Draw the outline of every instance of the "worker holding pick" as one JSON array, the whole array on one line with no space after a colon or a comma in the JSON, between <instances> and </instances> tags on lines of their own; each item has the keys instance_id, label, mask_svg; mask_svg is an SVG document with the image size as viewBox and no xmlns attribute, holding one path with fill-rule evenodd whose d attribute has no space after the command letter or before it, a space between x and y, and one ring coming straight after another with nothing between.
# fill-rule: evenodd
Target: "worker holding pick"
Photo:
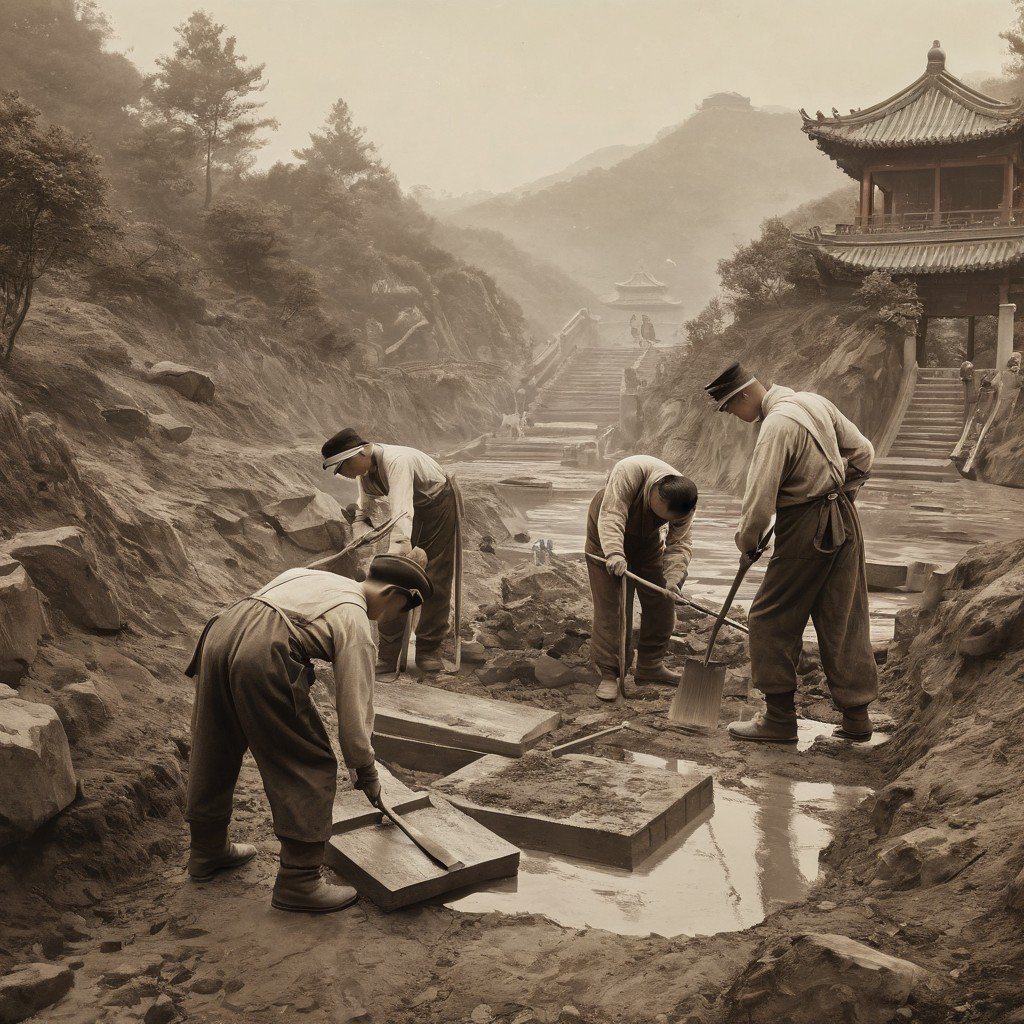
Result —
<instances>
[{"instance_id":1,"label":"worker holding pick","mask_svg":"<svg viewBox=\"0 0 1024 1024\"><path fill-rule=\"evenodd\" d=\"M460 503L456 486L434 459L415 448L366 442L354 428L344 428L322 445L323 467L358 483L358 497L354 530L356 539L372 528L371 511L382 498L388 501L392 518L400 517L391 534L390 553L405 554L414 546L423 549L427 557L426 571L433 584L433 596L424 602L416 632L416 666L424 673L438 673L444 668L439 652L449 634L453 580L461 563ZM405 624L402 619L380 625L379 632L378 673L395 672Z\"/></svg>"},{"instance_id":2,"label":"worker holding pick","mask_svg":"<svg viewBox=\"0 0 1024 1024\"><path fill-rule=\"evenodd\" d=\"M871 469L874 453L871 443L830 401L818 395L776 385L766 388L737 362L704 388L718 408L760 428L749 469L736 543L743 559L752 560L775 515L774 551L748 616L752 682L766 697L767 711L750 722L732 722L728 731L737 739L789 743L797 740L797 720L794 699L803 632L811 618L819 640L821 660L833 700L844 716L836 736L856 741L870 740L872 728L867 705L877 697L878 680L871 642L863 534L853 499Z\"/></svg>"},{"instance_id":3,"label":"worker holding pick","mask_svg":"<svg viewBox=\"0 0 1024 1024\"><path fill-rule=\"evenodd\" d=\"M186 674L196 678L186 816L192 832L188 874L196 881L207 881L218 871L241 866L256 854L255 846L228 842L233 793L245 751L250 749L259 769L280 844L280 862L271 904L281 910L323 913L340 910L357 899L352 887L326 883L321 874L326 840L330 837L338 766L327 733L309 694L315 678L311 661L318 658L333 663L340 749L353 783L375 805L381 793L372 744L375 647L369 620L385 624L432 597L432 586L418 560L382 554L371 562L366 580L361 583L328 572L299 568L284 572L260 590L214 617L204 630Z\"/></svg>"},{"instance_id":4,"label":"worker holding pick","mask_svg":"<svg viewBox=\"0 0 1024 1024\"><path fill-rule=\"evenodd\" d=\"M630 572L659 587L683 587L692 553L691 527L698 496L696 485L667 463L653 457L638 455L621 460L611 469L605 487L598 491L590 503L585 552L606 561L604 566L587 559L594 611L591 645L593 662L602 675L596 694L602 700L615 700L618 694L621 577ZM675 602L669 597L639 585L636 590L642 613L637 648L636 682L677 684L681 676L663 665L675 620ZM627 615L626 632L631 634L631 615Z\"/></svg>"}]
</instances>

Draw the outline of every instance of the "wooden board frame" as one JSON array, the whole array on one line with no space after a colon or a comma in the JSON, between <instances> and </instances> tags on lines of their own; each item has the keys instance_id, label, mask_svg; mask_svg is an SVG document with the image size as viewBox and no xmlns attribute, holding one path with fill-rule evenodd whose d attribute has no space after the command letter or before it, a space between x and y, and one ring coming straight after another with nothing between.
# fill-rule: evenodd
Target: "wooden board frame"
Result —
<instances>
[{"instance_id":1,"label":"wooden board frame","mask_svg":"<svg viewBox=\"0 0 1024 1024\"><path fill-rule=\"evenodd\" d=\"M332 825L333 834L326 847L325 863L384 911L391 911L482 882L513 876L518 873L520 853L518 849L448 803L428 793L419 793L394 805L392 809L424 832L434 836L463 861L463 868L447 871L434 863L391 823L383 824L383 814L368 806L364 812L349 808Z\"/></svg>"},{"instance_id":2,"label":"wooden board frame","mask_svg":"<svg viewBox=\"0 0 1024 1024\"><path fill-rule=\"evenodd\" d=\"M457 693L412 682L378 682L374 688L375 728L381 733L453 748L520 757L560 724L561 713L542 710L528 705Z\"/></svg>"},{"instance_id":3,"label":"wooden board frame","mask_svg":"<svg viewBox=\"0 0 1024 1024\"><path fill-rule=\"evenodd\" d=\"M484 756L482 752L438 744L403 736L395 736L375 731L372 742L377 759L386 762L395 763L405 768L420 771L445 774L450 774Z\"/></svg>"},{"instance_id":4,"label":"wooden board frame","mask_svg":"<svg viewBox=\"0 0 1024 1024\"><path fill-rule=\"evenodd\" d=\"M632 870L713 804L713 782L711 776L695 775L689 788L677 799L642 826L632 831L617 832L558 819L537 813L526 813L480 805L447 789L433 789L445 799L499 835L525 848L603 863ZM502 758L488 756L441 780L438 784L471 783L501 769ZM612 769L619 763L583 755L569 754L557 760L571 763L574 758L586 758L592 762L601 760Z\"/></svg>"}]
</instances>

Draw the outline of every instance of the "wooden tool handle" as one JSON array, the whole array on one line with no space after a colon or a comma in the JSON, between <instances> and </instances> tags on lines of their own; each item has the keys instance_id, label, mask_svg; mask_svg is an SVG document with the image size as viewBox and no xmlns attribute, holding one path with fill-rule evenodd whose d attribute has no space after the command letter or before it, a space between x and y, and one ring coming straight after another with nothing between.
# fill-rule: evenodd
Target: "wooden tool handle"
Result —
<instances>
[{"instance_id":1,"label":"wooden tool handle","mask_svg":"<svg viewBox=\"0 0 1024 1024\"><path fill-rule=\"evenodd\" d=\"M618 725L597 732L590 735L578 738L553 747L550 752L552 756L556 757L585 746L605 736L615 733L629 726L629 722L624 722Z\"/></svg>"}]
</instances>

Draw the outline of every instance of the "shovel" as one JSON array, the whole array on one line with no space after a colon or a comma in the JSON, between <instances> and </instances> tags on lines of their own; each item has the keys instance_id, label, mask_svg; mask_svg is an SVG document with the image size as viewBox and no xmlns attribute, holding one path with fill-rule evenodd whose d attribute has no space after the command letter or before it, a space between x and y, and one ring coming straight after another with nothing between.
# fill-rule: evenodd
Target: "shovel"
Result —
<instances>
[{"instance_id":1,"label":"shovel","mask_svg":"<svg viewBox=\"0 0 1024 1024\"><path fill-rule=\"evenodd\" d=\"M703 661L693 658L688 658L669 712L669 720L680 725L714 730L718 723L726 670L725 663L711 661L715 641L741 584L748 570L762 556L770 541L775 528L771 525L756 547L741 560L739 568L720 612L713 626Z\"/></svg>"},{"instance_id":2,"label":"shovel","mask_svg":"<svg viewBox=\"0 0 1024 1024\"><path fill-rule=\"evenodd\" d=\"M378 796L373 805L389 819L428 857L437 864L449 871L461 869L465 866L463 862L440 844L433 841L426 836L418 829L404 821L399 815L385 804L382 797Z\"/></svg>"}]
</instances>

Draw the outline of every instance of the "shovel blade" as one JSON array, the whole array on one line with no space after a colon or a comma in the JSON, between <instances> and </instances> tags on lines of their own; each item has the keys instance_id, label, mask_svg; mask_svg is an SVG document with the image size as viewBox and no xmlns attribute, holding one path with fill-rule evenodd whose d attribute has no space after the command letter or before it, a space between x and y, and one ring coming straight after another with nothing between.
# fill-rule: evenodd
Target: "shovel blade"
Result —
<instances>
[{"instance_id":1,"label":"shovel blade","mask_svg":"<svg viewBox=\"0 0 1024 1024\"><path fill-rule=\"evenodd\" d=\"M726 669L725 663L713 662L705 665L702 659L688 658L669 711L669 720L675 724L706 729L714 729L718 726Z\"/></svg>"}]
</instances>

